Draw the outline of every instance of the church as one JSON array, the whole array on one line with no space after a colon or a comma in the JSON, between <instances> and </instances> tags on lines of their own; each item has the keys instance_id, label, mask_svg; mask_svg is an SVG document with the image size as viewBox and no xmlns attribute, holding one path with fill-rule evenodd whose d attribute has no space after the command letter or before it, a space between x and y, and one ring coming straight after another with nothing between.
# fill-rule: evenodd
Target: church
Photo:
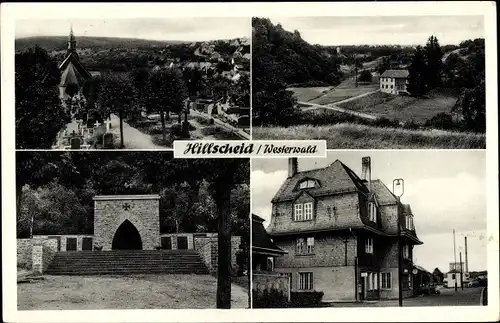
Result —
<instances>
[{"instance_id":1,"label":"church","mask_svg":"<svg viewBox=\"0 0 500 323\"><path fill-rule=\"evenodd\" d=\"M76 40L72 28L71 28L68 40L67 55L63 62L59 65L59 69L61 72L61 80L59 86L60 99L64 102L75 97L82 99L87 99L90 92L90 90L92 75L81 63L76 49Z\"/></svg>"}]
</instances>

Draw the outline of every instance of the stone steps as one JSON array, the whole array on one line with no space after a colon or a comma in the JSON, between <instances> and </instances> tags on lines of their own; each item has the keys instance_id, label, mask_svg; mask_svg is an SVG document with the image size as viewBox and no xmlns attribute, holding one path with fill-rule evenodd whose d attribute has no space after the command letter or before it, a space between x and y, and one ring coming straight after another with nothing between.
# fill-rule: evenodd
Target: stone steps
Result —
<instances>
[{"instance_id":1,"label":"stone steps","mask_svg":"<svg viewBox=\"0 0 500 323\"><path fill-rule=\"evenodd\" d=\"M45 274L54 275L116 275L139 274L208 274L209 272L201 257L195 250L146 251L138 250L114 250L112 251L83 251L61 252L56 253L53 260L47 269Z\"/></svg>"}]
</instances>

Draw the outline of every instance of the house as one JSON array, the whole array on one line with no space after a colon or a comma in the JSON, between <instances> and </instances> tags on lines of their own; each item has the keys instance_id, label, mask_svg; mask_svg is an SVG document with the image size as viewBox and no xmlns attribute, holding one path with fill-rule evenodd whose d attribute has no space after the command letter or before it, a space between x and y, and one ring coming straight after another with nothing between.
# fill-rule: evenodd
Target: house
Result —
<instances>
[{"instance_id":1,"label":"house","mask_svg":"<svg viewBox=\"0 0 500 323\"><path fill-rule=\"evenodd\" d=\"M291 292L324 291L324 301L356 301L368 299L389 299L398 297L398 252L402 252L402 284L404 298L412 295L412 262L413 246L423 244L416 235L411 208L401 203L397 197L379 180L371 180L371 162L369 156L362 159L363 178L358 177L354 172L339 160L323 168L305 171L298 171L297 158L289 158L288 177L272 199L272 211L270 224L267 230L275 245L288 253L275 259L275 271L291 274ZM401 225L401 244L402 248L398 248L398 221Z\"/></svg>"},{"instance_id":2,"label":"house","mask_svg":"<svg viewBox=\"0 0 500 323\"><path fill-rule=\"evenodd\" d=\"M455 282L457 288L461 288L462 284L462 282L467 282L469 279L469 275L465 272L464 268L464 264L462 261L461 263L457 262L454 262L450 263L450 269L448 273L446 275L447 286L446 287L450 288L454 288L455 286Z\"/></svg>"},{"instance_id":3,"label":"house","mask_svg":"<svg viewBox=\"0 0 500 323\"><path fill-rule=\"evenodd\" d=\"M381 92L392 94L401 94L408 93L407 89L408 79L409 74L408 70L387 70L379 77L380 83L380 88Z\"/></svg>"},{"instance_id":4,"label":"house","mask_svg":"<svg viewBox=\"0 0 500 323\"><path fill-rule=\"evenodd\" d=\"M281 257L287 252L276 246L267 233L263 225L264 219L252 213L252 279L252 289L255 291L260 291L274 289L283 293L290 301L290 275L286 273L282 273L274 271L274 264L277 258Z\"/></svg>"}]
</instances>

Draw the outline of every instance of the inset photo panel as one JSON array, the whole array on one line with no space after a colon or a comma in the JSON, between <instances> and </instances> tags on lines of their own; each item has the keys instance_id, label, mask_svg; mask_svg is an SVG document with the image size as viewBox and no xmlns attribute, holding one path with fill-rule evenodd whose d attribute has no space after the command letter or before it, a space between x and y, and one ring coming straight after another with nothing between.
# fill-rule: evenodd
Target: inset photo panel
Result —
<instances>
[{"instance_id":1,"label":"inset photo panel","mask_svg":"<svg viewBox=\"0 0 500 323\"><path fill-rule=\"evenodd\" d=\"M485 28L484 15L436 16L384 16L256 17L252 18L252 108L253 140L291 140L324 139L330 149L484 149L486 145L485 48Z\"/></svg>"},{"instance_id":2,"label":"inset photo panel","mask_svg":"<svg viewBox=\"0 0 500 323\"><path fill-rule=\"evenodd\" d=\"M70 310L156 309L209 309L250 308L249 256L250 234L249 159L226 159L217 161L208 159L189 160L173 159L172 152L106 152L18 151L16 155L17 247L17 311Z\"/></svg>"},{"instance_id":3,"label":"inset photo panel","mask_svg":"<svg viewBox=\"0 0 500 323\"><path fill-rule=\"evenodd\" d=\"M31 19L17 20L15 27L15 87L16 149L94 150L99 149L139 149L156 150L173 148L173 141L178 139L207 140L250 140L250 17L213 17L187 18L85 19Z\"/></svg>"},{"instance_id":4,"label":"inset photo panel","mask_svg":"<svg viewBox=\"0 0 500 323\"><path fill-rule=\"evenodd\" d=\"M488 304L486 185L485 152L481 150L457 151L329 151L327 158L256 159L252 163L252 303L254 308L353 307L379 307L478 306Z\"/></svg>"}]
</instances>

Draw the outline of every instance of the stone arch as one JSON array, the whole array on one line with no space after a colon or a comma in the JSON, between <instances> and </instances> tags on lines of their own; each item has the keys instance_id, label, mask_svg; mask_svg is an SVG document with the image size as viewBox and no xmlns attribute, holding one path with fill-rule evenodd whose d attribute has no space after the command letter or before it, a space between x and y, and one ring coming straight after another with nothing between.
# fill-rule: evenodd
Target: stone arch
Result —
<instances>
[{"instance_id":1,"label":"stone arch","mask_svg":"<svg viewBox=\"0 0 500 323\"><path fill-rule=\"evenodd\" d=\"M115 232L112 242L112 250L121 249L131 250L134 249L138 249L143 250L142 243L142 239L140 234L137 228L128 220L124 220L119 226Z\"/></svg>"}]
</instances>

